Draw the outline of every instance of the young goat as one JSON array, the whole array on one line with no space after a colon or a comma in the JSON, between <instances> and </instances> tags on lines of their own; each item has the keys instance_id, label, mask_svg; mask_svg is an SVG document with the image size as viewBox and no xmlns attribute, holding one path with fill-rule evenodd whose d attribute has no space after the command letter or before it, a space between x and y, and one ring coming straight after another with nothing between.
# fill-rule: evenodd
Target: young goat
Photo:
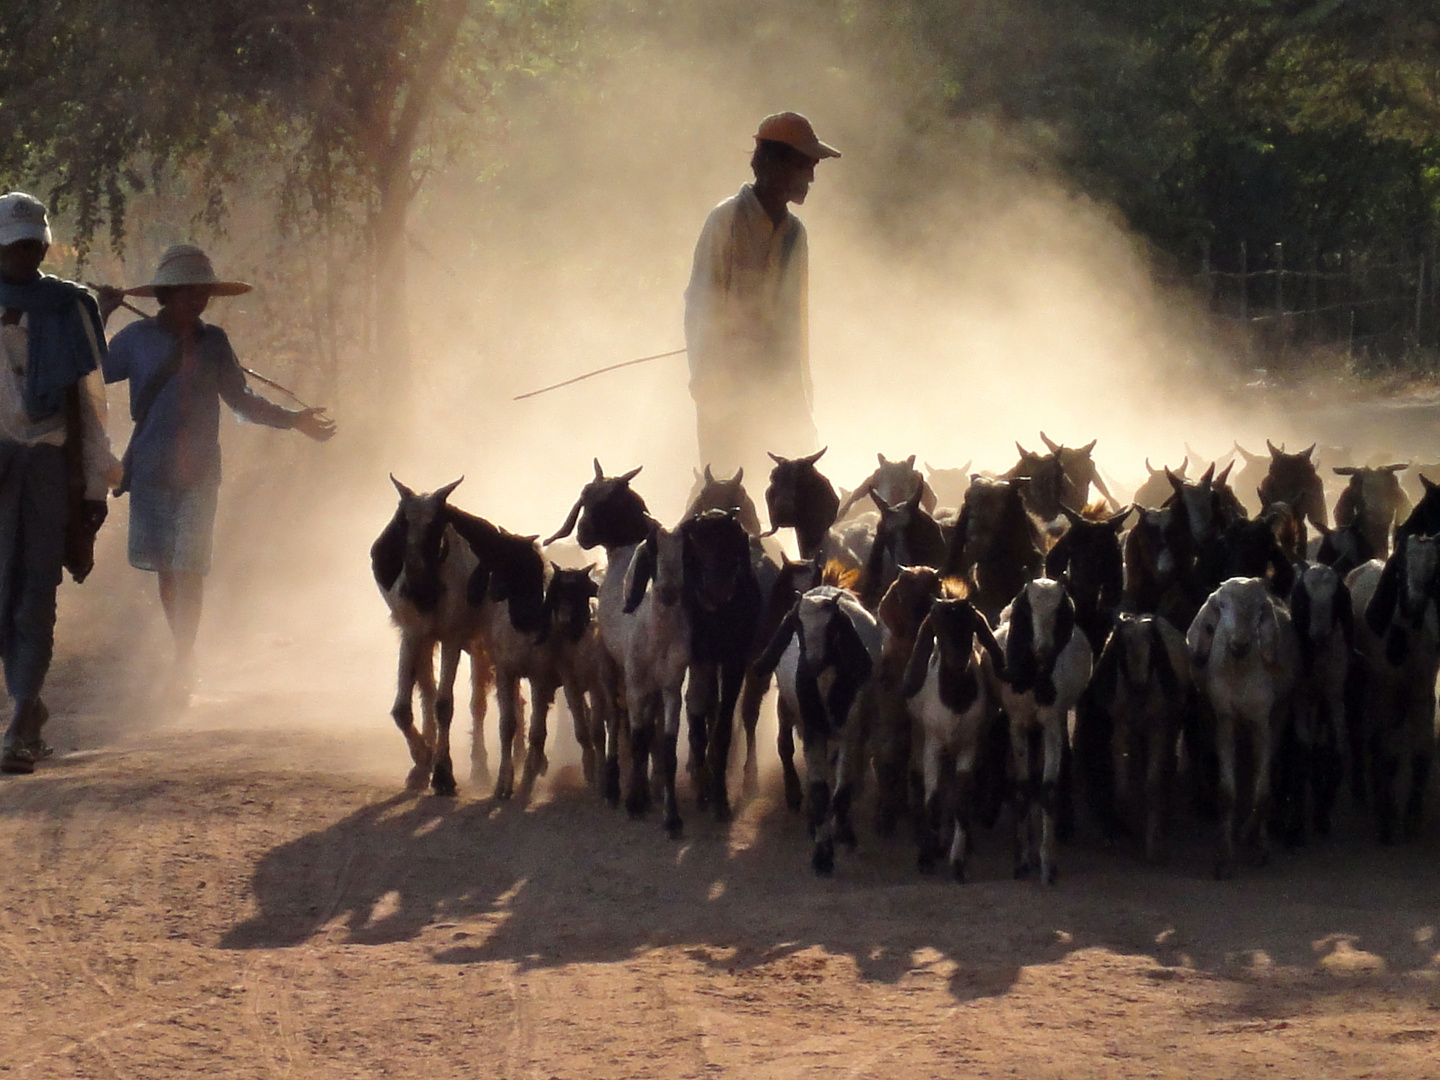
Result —
<instances>
[{"instance_id":1,"label":"young goat","mask_svg":"<svg viewBox=\"0 0 1440 1080\"><path fill-rule=\"evenodd\" d=\"M593 600L598 594L598 586L592 574L594 566L578 569L565 569L554 563L545 598L549 630L549 641L582 756L583 775L588 785L598 788L600 763L604 756L609 704L605 697L600 677L601 644L593 610Z\"/></svg>"},{"instance_id":2,"label":"young goat","mask_svg":"<svg viewBox=\"0 0 1440 1080\"><path fill-rule=\"evenodd\" d=\"M1183 635L1166 620L1157 616L1120 613L1096 663L1094 675L1085 696L1091 708L1105 717L1110 739L1112 800L1100 813L1107 837L1113 840L1126 831L1141 834L1146 858L1157 863L1165 858L1165 836L1176 769L1176 753L1182 715L1186 712L1193 687Z\"/></svg>"},{"instance_id":3,"label":"young goat","mask_svg":"<svg viewBox=\"0 0 1440 1080\"><path fill-rule=\"evenodd\" d=\"M1056 863L1056 819L1063 752L1067 738L1067 715L1079 700L1090 678L1093 654L1084 633L1076 633L1074 606L1062 582L1042 577L1026 584L1002 614L995 636L1004 652L1004 679L997 680L1002 707L1010 723L1015 792L1017 835L1015 876L1021 879L1037 869L1044 883L1053 883L1059 874ZM1032 779L1038 756L1040 780Z\"/></svg>"},{"instance_id":4,"label":"young goat","mask_svg":"<svg viewBox=\"0 0 1440 1080\"><path fill-rule=\"evenodd\" d=\"M807 591L794 606L755 666L764 674L775 673L779 690L780 752L788 806L798 810L801 800L800 782L793 763L793 729L800 727L809 789L809 822L815 842L811 865L818 875L832 874L836 841L854 847L855 837L849 814L864 764L863 756L874 700L872 676L880 660L880 631L874 618L848 590L823 585Z\"/></svg>"},{"instance_id":5,"label":"young goat","mask_svg":"<svg viewBox=\"0 0 1440 1080\"><path fill-rule=\"evenodd\" d=\"M970 849L975 777L983 736L996 717L993 680L1004 671L1004 656L985 618L964 598L936 599L920 627L901 688L919 730L923 797L916 823L920 870L930 870L944 845L944 830L949 829L948 861L956 881L963 881Z\"/></svg>"},{"instance_id":6,"label":"young goat","mask_svg":"<svg viewBox=\"0 0 1440 1080\"><path fill-rule=\"evenodd\" d=\"M1234 873L1237 794L1237 739L1243 733L1253 749L1253 791L1244 832L1246 840L1256 845L1262 862L1269 858L1268 823L1272 761L1290 718L1290 706L1300 663L1299 646L1288 609L1270 593L1264 581L1257 578L1233 578L1223 582L1200 609L1185 636L1198 688L1208 701L1215 719L1215 746L1218 754L1221 820L1220 850L1215 875L1224 879Z\"/></svg>"},{"instance_id":7,"label":"young goat","mask_svg":"<svg viewBox=\"0 0 1440 1080\"><path fill-rule=\"evenodd\" d=\"M586 551L598 545L606 549L607 570L598 594L597 619L604 649L600 664L602 685L607 704L607 744L601 788L605 799L617 807L620 800L619 744L621 726L629 722L621 703L631 705L624 693L623 670L632 620L624 611L627 598L627 573L639 545L648 538L653 524L642 498L629 487L640 467L618 477L606 477L597 458L594 462L595 478L585 485L560 530L545 542L547 546L575 531L579 543ZM648 784L644 794L631 793L641 809L648 804Z\"/></svg>"}]
</instances>

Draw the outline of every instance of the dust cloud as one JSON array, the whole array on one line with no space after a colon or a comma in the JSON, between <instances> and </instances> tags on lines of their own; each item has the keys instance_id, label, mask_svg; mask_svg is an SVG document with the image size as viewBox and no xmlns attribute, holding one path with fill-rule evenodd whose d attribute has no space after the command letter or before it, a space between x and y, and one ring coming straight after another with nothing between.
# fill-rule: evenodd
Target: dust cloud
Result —
<instances>
[{"instance_id":1,"label":"dust cloud","mask_svg":"<svg viewBox=\"0 0 1440 1080\"><path fill-rule=\"evenodd\" d=\"M400 773L404 748L388 723L396 640L370 576L367 547L394 510L388 471L420 491L466 476L453 501L519 534L551 534L600 459L609 474L644 465L635 485L662 521L678 518L698 463L684 357L654 361L519 402L513 396L602 366L683 346L682 302L694 241L709 209L747 181L757 119L781 108L805 112L844 158L822 163L801 216L810 234L811 347L817 422L832 482L851 488L873 468L876 451L946 467L1003 470L1015 461L1014 441L1036 447L1040 430L1071 446L1099 438L1095 458L1123 495L1143 479L1142 458L1179 463L1187 441L1218 454L1236 437L1264 440L1264 415L1239 412L1233 388L1247 377L1182 291L1162 291L1143 248L1111 210L1069 187L1035 147L991 115L948 114L915 87L880 79L866 59L766 7L768 22L741 41L700 46L696 24L679 31L611 29L602 55L583 55L573 78L532 85L510 104L506 139L427 183L411 211L409 265L415 379L413 407L346 383L324 388L298 363L289 370L302 394L330 389L341 434L325 447L268 430L226 424L226 477L200 644L201 702L242 695L286 695L257 724L321 723L339 732L382 733ZM61 634L124 641L138 689L163 670L167 645L152 578L123 564L124 503L107 529L94 583L66 591ZM208 244L222 273L271 274L314 254L311 238L266 247L255 211L239 208L228 235ZM216 301L208 317L228 328L245 363L275 369L252 345L273 321L301 317L276 289L269 298ZM117 273L141 281L177 229L137 220L130 251ZM877 40L874 55L892 58L904 43Z\"/></svg>"}]
</instances>

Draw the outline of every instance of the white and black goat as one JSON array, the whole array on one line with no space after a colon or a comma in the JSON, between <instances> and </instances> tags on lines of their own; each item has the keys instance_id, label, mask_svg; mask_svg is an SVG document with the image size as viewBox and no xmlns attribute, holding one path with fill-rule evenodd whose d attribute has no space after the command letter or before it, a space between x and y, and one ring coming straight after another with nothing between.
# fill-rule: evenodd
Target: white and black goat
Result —
<instances>
[{"instance_id":1,"label":"white and black goat","mask_svg":"<svg viewBox=\"0 0 1440 1080\"><path fill-rule=\"evenodd\" d=\"M1152 862L1163 861L1177 762L1177 748L1182 717L1190 706L1193 683L1183 634L1160 616L1119 613L1099 655L1085 698L1088 707L1104 717L1109 738L1111 802L1099 810L1109 840L1127 832L1142 835L1145 857Z\"/></svg>"},{"instance_id":2,"label":"white and black goat","mask_svg":"<svg viewBox=\"0 0 1440 1080\"><path fill-rule=\"evenodd\" d=\"M1253 777L1249 811L1244 827L1244 838L1255 845L1262 862L1269 858L1268 824L1273 760L1290 719L1294 689L1300 668L1300 647L1288 608L1271 593L1260 578L1231 578L1220 584L1201 607L1185 636L1198 690L1208 702L1215 722L1215 747L1218 755L1221 835L1215 876L1223 878L1234 873L1237 809L1237 739L1246 737L1253 751Z\"/></svg>"},{"instance_id":3,"label":"white and black goat","mask_svg":"<svg viewBox=\"0 0 1440 1080\"><path fill-rule=\"evenodd\" d=\"M551 657L545 648L544 565L533 537L518 537L446 503L459 480L429 495L418 495L391 477L401 497L396 515L372 547L372 568L401 631L399 684L392 714L409 742L416 770L410 781L415 785L428 767L433 770L432 785L437 794L455 794L449 739L453 708L453 687L461 651L472 654L472 777L483 777L486 767L483 733L485 672L493 668L500 718L501 759L494 793L500 799L513 793L513 745L520 728L519 679L530 678L534 701L525 787L544 769L545 714L558 684ZM436 731L429 759L424 754L426 738L414 732L410 701L417 681L424 699L429 668L437 643L442 655L434 707Z\"/></svg>"},{"instance_id":4,"label":"white and black goat","mask_svg":"<svg viewBox=\"0 0 1440 1080\"><path fill-rule=\"evenodd\" d=\"M643 499L630 488L630 482L640 471L640 467L616 477L606 477L597 458L594 462L594 479L585 485L561 528L544 543L548 546L574 532L581 547L586 550L602 545L607 555L606 572L598 593L597 620L604 650L600 660L602 688L607 700L607 741L601 787L606 800L618 807L621 795L619 755L620 728L628 722L623 708L623 667L630 617L625 614L627 571L639 545L649 537L652 522Z\"/></svg>"},{"instance_id":5,"label":"white and black goat","mask_svg":"<svg viewBox=\"0 0 1440 1080\"><path fill-rule=\"evenodd\" d=\"M873 676L880 662L881 633L875 619L850 591L823 584L802 594L755 665L766 678L773 671L778 686L779 746L788 806L797 810L801 802L800 780L794 766L793 729L799 728L804 749L809 790L809 821L815 842L811 861L816 874L829 875L833 870L836 841L854 847L855 837L849 814L864 768L864 753L874 701Z\"/></svg>"},{"instance_id":6,"label":"white and black goat","mask_svg":"<svg viewBox=\"0 0 1440 1080\"><path fill-rule=\"evenodd\" d=\"M401 500L395 514L371 547L372 572L400 632L397 694L390 714L407 741L413 764L406 786L415 790L433 785L436 795L455 795L456 787L448 750L448 735L454 708L453 685L461 651L472 654L472 718L476 734L471 772L483 774L487 764L482 732L489 667L481 644L479 614L466 595L479 560L452 527L448 497L460 483L459 479L428 494L417 494L391 476ZM418 688L421 701L422 729L416 730L413 715L413 699ZM433 656L438 645L442 654L442 676L437 689ZM441 729L444 733L446 753L437 753Z\"/></svg>"},{"instance_id":7,"label":"white and black goat","mask_svg":"<svg viewBox=\"0 0 1440 1080\"><path fill-rule=\"evenodd\" d=\"M1413 839L1420 826L1435 738L1436 678L1440 665L1440 538L1402 534L1387 561L1372 560L1351 572L1346 581L1351 594L1362 683L1358 697L1362 704L1348 719L1359 728L1353 741L1363 744L1362 757L1351 766L1365 769L1372 790L1376 822L1382 843L1393 839L1397 810L1401 813L1402 836ZM1402 811L1399 806L1401 768L1408 769L1408 787Z\"/></svg>"},{"instance_id":8,"label":"white and black goat","mask_svg":"<svg viewBox=\"0 0 1440 1080\"><path fill-rule=\"evenodd\" d=\"M994 678L1003 673L1004 657L987 621L965 598L936 599L920 626L901 689L918 728L923 797L916 823L920 870L929 870L944 847L944 832L949 829L948 862L956 881L963 881L972 844L971 834L976 770L986 729L996 721L998 705L994 695Z\"/></svg>"},{"instance_id":9,"label":"white and black goat","mask_svg":"<svg viewBox=\"0 0 1440 1080\"><path fill-rule=\"evenodd\" d=\"M1086 689L1092 670L1093 652L1084 634L1077 631L1074 605L1062 581L1042 577L1027 583L1001 614L996 638L1004 652L1004 676L997 680L1002 707L1009 720L1017 821L1016 878L1038 870L1042 881L1053 884L1058 874L1056 862L1056 826L1062 758L1068 736L1068 715ZM1040 779L1032 779L1037 763Z\"/></svg>"}]
</instances>

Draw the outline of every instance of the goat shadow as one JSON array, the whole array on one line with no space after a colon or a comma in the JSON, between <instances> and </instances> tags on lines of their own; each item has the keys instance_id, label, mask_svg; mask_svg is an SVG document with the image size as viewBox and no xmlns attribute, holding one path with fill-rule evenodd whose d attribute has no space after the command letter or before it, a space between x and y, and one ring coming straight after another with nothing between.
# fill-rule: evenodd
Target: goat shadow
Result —
<instances>
[{"instance_id":1,"label":"goat shadow","mask_svg":"<svg viewBox=\"0 0 1440 1080\"><path fill-rule=\"evenodd\" d=\"M752 969L814 946L852 959L862 979L894 984L914 968L916 950L933 950L956 965L948 987L957 1002L1005 994L1026 966L1053 963L1088 947L1152 959L1157 980L1200 971L1250 988L1235 997L1234 1015L1283 1014L1335 990L1324 969L1332 954L1363 952L1379 960L1366 969L1390 991L1430 997L1430 981L1396 976L1434 969L1440 866L1433 834L1414 844L1379 849L1358 822L1331 840L1275 854L1266 868L1246 867L1236 881L1210 880L1214 848L1211 828L1182 822L1169 867L1146 867L1131 853L1080 840L1062 849L1059 886L1009 879L1011 847L1007 824L979 834L969 885L917 874L908 836L879 841L862 816L858 852L839 852L833 880L812 875L804 822L784 809L773 775L729 827L709 820L682 794L687 838L677 843L664 838L656 815L636 823L609 809L573 777L563 777L533 805L395 795L270 850L256 864L251 884L259 911L224 934L220 946L237 950L297 947L323 931L334 941L363 945L446 937L430 954L441 965L506 961L525 969L626 960L652 948L677 947L718 970ZM1301 977L1276 983L1264 970L1300 968Z\"/></svg>"}]
</instances>

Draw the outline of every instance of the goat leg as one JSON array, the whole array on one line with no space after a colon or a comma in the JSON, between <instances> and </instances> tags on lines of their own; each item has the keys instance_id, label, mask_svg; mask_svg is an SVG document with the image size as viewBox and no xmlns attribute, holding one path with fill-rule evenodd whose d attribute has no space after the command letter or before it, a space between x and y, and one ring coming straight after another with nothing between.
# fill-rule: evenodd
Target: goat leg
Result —
<instances>
[{"instance_id":1,"label":"goat leg","mask_svg":"<svg viewBox=\"0 0 1440 1080\"><path fill-rule=\"evenodd\" d=\"M630 748L631 756L631 777L626 799L626 810L632 818L642 817L649 809L652 799L649 772L649 765L652 748L656 740L656 726L654 712L648 700L631 702Z\"/></svg>"},{"instance_id":2,"label":"goat leg","mask_svg":"<svg viewBox=\"0 0 1440 1080\"><path fill-rule=\"evenodd\" d=\"M1216 748L1219 770L1218 782L1220 821L1220 848L1215 871L1216 878L1223 880L1233 876L1235 859L1234 842L1236 799L1237 795L1235 729L1234 718L1228 715L1217 716Z\"/></svg>"},{"instance_id":3,"label":"goat leg","mask_svg":"<svg viewBox=\"0 0 1440 1080\"><path fill-rule=\"evenodd\" d=\"M679 839L683 833L683 823L679 812L676 786L678 766L678 742L682 708L680 687L675 687L664 691L664 726L659 743L659 762L664 785L663 790L663 825L668 836L672 839Z\"/></svg>"},{"instance_id":4,"label":"goat leg","mask_svg":"<svg viewBox=\"0 0 1440 1080\"><path fill-rule=\"evenodd\" d=\"M1067 796L1061 783L1068 742L1065 713L1048 717L1043 729L1043 752L1042 777L1039 789L1039 800L1041 817L1040 862L1041 881L1046 884L1054 884L1058 878L1057 845Z\"/></svg>"},{"instance_id":5,"label":"goat leg","mask_svg":"<svg viewBox=\"0 0 1440 1080\"><path fill-rule=\"evenodd\" d=\"M552 682L539 682L531 680L531 714L528 733L528 744L518 792L522 798L528 798L532 792L536 779L548 773L548 760L544 752L548 734L548 713L553 703L556 687Z\"/></svg>"},{"instance_id":6,"label":"goat leg","mask_svg":"<svg viewBox=\"0 0 1440 1080\"><path fill-rule=\"evenodd\" d=\"M732 813L728 793L728 775L736 705L744 684L745 669L742 663L732 661L722 664L720 670L720 688L718 708L713 715L707 750L706 771L710 788L710 800L716 820L723 823L729 821Z\"/></svg>"},{"instance_id":7,"label":"goat leg","mask_svg":"<svg viewBox=\"0 0 1440 1080\"><path fill-rule=\"evenodd\" d=\"M412 760L413 766L406 780L407 790L422 790L429 782L432 760L432 746L413 725L413 703L416 681L416 667L419 648L413 637L402 634L399 653L397 693L391 712L392 718L406 740Z\"/></svg>"},{"instance_id":8,"label":"goat leg","mask_svg":"<svg viewBox=\"0 0 1440 1080\"><path fill-rule=\"evenodd\" d=\"M458 667L460 647L447 642L441 645L441 667L435 703L437 734L431 785L433 792L439 796L452 797L457 793L450 748L450 736L454 710L454 683Z\"/></svg>"},{"instance_id":9,"label":"goat leg","mask_svg":"<svg viewBox=\"0 0 1440 1080\"><path fill-rule=\"evenodd\" d=\"M484 734L484 722L487 714L488 696L494 681L494 669L485 651L478 644L471 647L470 656L471 697L470 708L472 726L471 735L470 779L473 786L480 788L488 786L491 780Z\"/></svg>"},{"instance_id":10,"label":"goat leg","mask_svg":"<svg viewBox=\"0 0 1440 1080\"><path fill-rule=\"evenodd\" d=\"M791 711L782 699L779 709L779 725L777 739L777 749L782 769L786 805L789 810L797 812L801 809L803 797L800 779L794 764L795 749L794 738L795 717L791 715Z\"/></svg>"},{"instance_id":11,"label":"goat leg","mask_svg":"<svg viewBox=\"0 0 1440 1080\"><path fill-rule=\"evenodd\" d=\"M521 716L519 677L509 670L497 672L497 696L500 716L499 728L500 759L493 795L498 800L508 800L514 795L514 746L517 734L520 730Z\"/></svg>"},{"instance_id":12,"label":"goat leg","mask_svg":"<svg viewBox=\"0 0 1440 1080\"><path fill-rule=\"evenodd\" d=\"M689 753L686 770L695 788L697 806L703 810L708 808L711 790L707 759L708 753L709 730L716 705L718 672L713 662L692 662L685 694L685 703L689 734Z\"/></svg>"},{"instance_id":13,"label":"goat leg","mask_svg":"<svg viewBox=\"0 0 1440 1080\"><path fill-rule=\"evenodd\" d=\"M742 797L748 799L753 798L759 793L756 731L764 695L769 690L770 678L759 678L751 668L747 668L743 684L740 702L740 711L746 739L746 752L742 785Z\"/></svg>"}]
</instances>

